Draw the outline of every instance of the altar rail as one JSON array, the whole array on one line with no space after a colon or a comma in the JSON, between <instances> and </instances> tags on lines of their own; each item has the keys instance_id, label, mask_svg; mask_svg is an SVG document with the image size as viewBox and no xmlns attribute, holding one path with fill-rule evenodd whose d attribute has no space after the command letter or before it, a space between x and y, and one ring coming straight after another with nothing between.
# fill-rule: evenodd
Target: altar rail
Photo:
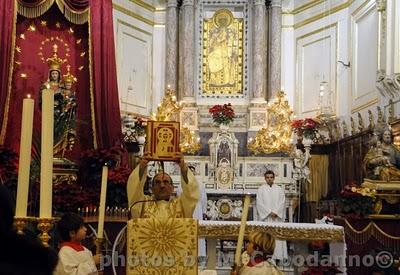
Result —
<instances>
[{"instance_id":1,"label":"altar rail","mask_svg":"<svg viewBox=\"0 0 400 275\"><path fill-rule=\"evenodd\" d=\"M342 226L322 224L300 223L273 223L249 221L246 226L245 233L246 236L253 231L258 230L266 231L278 239L291 240L322 240L329 241L344 242L344 230ZM199 231L198 235L201 237L223 239L236 239L239 233L240 222L232 221L199 221Z\"/></svg>"}]
</instances>

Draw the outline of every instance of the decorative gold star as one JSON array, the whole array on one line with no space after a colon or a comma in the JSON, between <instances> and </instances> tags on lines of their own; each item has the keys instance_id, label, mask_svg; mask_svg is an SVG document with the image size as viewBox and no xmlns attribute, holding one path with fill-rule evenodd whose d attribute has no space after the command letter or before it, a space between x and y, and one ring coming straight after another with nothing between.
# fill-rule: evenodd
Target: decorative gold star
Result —
<instances>
[{"instance_id":1,"label":"decorative gold star","mask_svg":"<svg viewBox=\"0 0 400 275\"><path fill-rule=\"evenodd\" d=\"M70 57L70 54L68 53L65 54L66 57Z\"/></svg>"},{"instance_id":2,"label":"decorative gold star","mask_svg":"<svg viewBox=\"0 0 400 275\"><path fill-rule=\"evenodd\" d=\"M21 73L20 76L22 78L27 78L27 74L25 73Z\"/></svg>"},{"instance_id":3,"label":"decorative gold star","mask_svg":"<svg viewBox=\"0 0 400 275\"><path fill-rule=\"evenodd\" d=\"M41 23L40 21L41 26L47 26L47 21L42 20Z\"/></svg>"},{"instance_id":4,"label":"decorative gold star","mask_svg":"<svg viewBox=\"0 0 400 275\"><path fill-rule=\"evenodd\" d=\"M16 48L15 46L15 50L19 53L21 52L21 49L18 45Z\"/></svg>"},{"instance_id":5,"label":"decorative gold star","mask_svg":"<svg viewBox=\"0 0 400 275\"><path fill-rule=\"evenodd\" d=\"M20 34L20 38L25 40L25 35L24 34Z\"/></svg>"},{"instance_id":6,"label":"decorative gold star","mask_svg":"<svg viewBox=\"0 0 400 275\"><path fill-rule=\"evenodd\" d=\"M33 24L29 26L28 30L33 32L37 30L36 29L35 24L34 26Z\"/></svg>"},{"instance_id":7,"label":"decorative gold star","mask_svg":"<svg viewBox=\"0 0 400 275\"><path fill-rule=\"evenodd\" d=\"M76 42L76 44L80 44L81 43L81 39L78 39Z\"/></svg>"},{"instance_id":8,"label":"decorative gold star","mask_svg":"<svg viewBox=\"0 0 400 275\"><path fill-rule=\"evenodd\" d=\"M87 52L83 52L79 55L82 57L84 57L86 53Z\"/></svg>"},{"instance_id":9,"label":"decorative gold star","mask_svg":"<svg viewBox=\"0 0 400 275\"><path fill-rule=\"evenodd\" d=\"M39 47L39 50L43 50L43 47Z\"/></svg>"},{"instance_id":10,"label":"decorative gold star","mask_svg":"<svg viewBox=\"0 0 400 275\"><path fill-rule=\"evenodd\" d=\"M41 52L39 52L38 55L41 56L44 54Z\"/></svg>"},{"instance_id":11,"label":"decorative gold star","mask_svg":"<svg viewBox=\"0 0 400 275\"><path fill-rule=\"evenodd\" d=\"M19 61L15 61L15 62L17 65L21 65L23 63Z\"/></svg>"},{"instance_id":12,"label":"decorative gold star","mask_svg":"<svg viewBox=\"0 0 400 275\"><path fill-rule=\"evenodd\" d=\"M71 50L68 48L65 49L67 53L68 52Z\"/></svg>"},{"instance_id":13,"label":"decorative gold star","mask_svg":"<svg viewBox=\"0 0 400 275\"><path fill-rule=\"evenodd\" d=\"M50 41L54 41L54 37L50 37Z\"/></svg>"},{"instance_id":14,"label":"decorative gold star","mask_svg":"<svg viewBox=\"0 0 400 275\"><path fill-rule=\"evenodd\" d=\"M72 33L73 35L74 31L71 26L68 31L71 35Z\"/></svg>"},{"instance_id":15,"label":"decorative gold star","mask_svg":"<svg viewBox=\"0 0 400 275\"><path fill-rule=\"evenodd\" d=\"M61 28L61 26L60 22L56 22L55 26L58 28Z\"/></svg>"},{"instance_id":16,"label":"decorative gold star","mask_svg":"<svg viewBox=\"0 0 400 275\"><path fill-rule=\"evenodd\" d=\"M77 69L81 71L82 69L83 71L84 66L81 66Z\"/></svg>"}]
</instances>

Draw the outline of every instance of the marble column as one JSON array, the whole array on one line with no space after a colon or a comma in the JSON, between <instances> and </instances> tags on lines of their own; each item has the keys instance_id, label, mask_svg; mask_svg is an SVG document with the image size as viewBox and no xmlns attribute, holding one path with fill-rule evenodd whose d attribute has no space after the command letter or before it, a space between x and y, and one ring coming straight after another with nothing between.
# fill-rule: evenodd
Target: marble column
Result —
<instances>
[{"instance_id":1,"label":"marble column","mask_svg":"<svg viewBox=\"0 0 400 275\"><path fill-rule=\"evenodd\" d=\"M268 98L274 98L281 89L281 41L282 19L282 0L272 0L270 4L270 34L269 61Z\"/></svg>"},{"instance_id":2,"label":"marble column","mask_svg":"<svg viewBox=\"0 0 400 275\"><path fill-rule=\"evenodd\" d=\"M166 71L165 82L166 86L169 85L172 90L177 91L178 62L178 0L168 0L167 4L166 17Z\"/></svg>"},{"instance_id":3,"label":"marble column","mask_svg":"<svg viewBox=\"0 0 400 275\"><path fill-rule=\"evenodd\" d=\"M183 12L183 27L182 25L183 33L183 69L183 87L182 92L183 100L189 102L194 102L194 42L195 38L194 21L194 0L183 0L182 8Z\"/></svg>"},{"instance_id":4,"label":"marble column","mask_svg":"<svg viewBox=\"0 0 400 275\"><path fill-rule=\"evenodd\" d=\"M266 54L265 50L266 40L266 11L265 0L254 0L254 16L253 49L253 87L252 102L261 102L265 101L266 67Z\"/></svg>"}]
</instances>

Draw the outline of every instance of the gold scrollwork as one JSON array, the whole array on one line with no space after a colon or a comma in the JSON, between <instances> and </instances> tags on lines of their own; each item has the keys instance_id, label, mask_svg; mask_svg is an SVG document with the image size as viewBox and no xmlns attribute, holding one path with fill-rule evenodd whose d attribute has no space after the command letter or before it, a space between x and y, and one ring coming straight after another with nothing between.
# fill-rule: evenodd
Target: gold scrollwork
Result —
<instances>
[{"instance_id":1,"label":"gold scrollwork","mask_svg":"<svg viewBox=\"0 0 400 275\"><path fill-rule=\"evenodd\" d=\"M247 225L245 234L247 235L253 231L262 229L260 230L266 231L273 235L276 239L295 240L316 240L339 241L344 241L344 235L343 230L339 229L327 228L295 228L279 227L269 226ZM225 239L233 239L237 238L239 231L239 224L235 225L199 225L199 236L212 238Z\"/></svg>"}]
</instances>

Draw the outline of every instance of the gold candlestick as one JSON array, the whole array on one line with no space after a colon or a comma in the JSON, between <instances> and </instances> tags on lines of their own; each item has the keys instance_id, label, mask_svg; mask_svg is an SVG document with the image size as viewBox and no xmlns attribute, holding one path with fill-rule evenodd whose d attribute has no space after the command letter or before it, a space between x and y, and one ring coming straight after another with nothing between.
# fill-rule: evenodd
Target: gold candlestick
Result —
<instances>
[{"instance_id":1,"label":"gold candlestick","mask_svg":"<svg viewBox=\"0 0 400 275\"><path fill-rule=\"evenodd\" d=\"M39 238L42 242L42 243L45 247L49 247L49 245L48 243L51 237L50 236L48 233L52 228L55 221L55 219L53 218L39 218L37 219L38 223L37 227L41 233L39 236Z\"/></svg>"},{"instance_id":2,"label":"gold candlestick","mask_svg":"<svg viewBox=\"0 0 400 275\"><path fill-rule=\"evenodd\" d=\"M24 234L23 230L25 229L27 223L30 219L27 217L14 217L14 226L17 230L17 234L21 234L20 235Z\"/></svg>"},{"instance_id":3,"label":"gold candlestick","mask_svg":"<svg viewBox=\"0 0 400 275\"><path fill-rule=\"evenodd\" d=\"M97 238L95 239L96 251L96 255L101 253L102 249L102 246L104 242L104 238Z\"/></svg>"}]
</instances>

